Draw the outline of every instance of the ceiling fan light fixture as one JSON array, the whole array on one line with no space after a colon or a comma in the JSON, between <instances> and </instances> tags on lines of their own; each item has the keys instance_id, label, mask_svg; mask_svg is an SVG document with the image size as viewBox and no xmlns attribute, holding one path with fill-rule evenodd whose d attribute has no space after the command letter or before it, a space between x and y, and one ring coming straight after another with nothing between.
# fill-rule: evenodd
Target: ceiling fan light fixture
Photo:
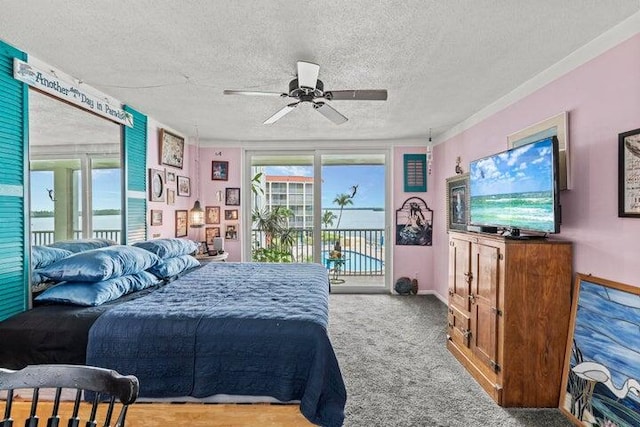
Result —
<instances>
[{"instance_id":1,"label":"ceiling fan light fixture","mask_svg":"<svg viewBox=\"0 0 640 427\"><path fill-rule=\"evenodd\" d=\"M302 61L298 61L297 64L298 83L301 88L315 89L319 73L320 66L318 64Z\"/></svg>"}]
</instances>

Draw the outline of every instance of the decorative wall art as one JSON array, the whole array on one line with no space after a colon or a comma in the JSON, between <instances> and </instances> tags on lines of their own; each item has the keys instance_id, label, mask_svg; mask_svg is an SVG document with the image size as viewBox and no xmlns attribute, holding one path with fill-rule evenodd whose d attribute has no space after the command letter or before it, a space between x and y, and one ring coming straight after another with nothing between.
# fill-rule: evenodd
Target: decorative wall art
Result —
<instances>
[{"instance_id":1,"label":"decorative wall art","mask_svg":"<svg viewBox=\"0 0 640 427\"><path fill-rule=\"evenodd\" d=\"M149 171L149 181L148 185L149 191L149 201L154 202L164 202L165 198L164 183L164 171L150 168Z\"/></svg>"},{"instance_id":2,"label":"decorative wall art","mask_svg":"<svg viewBox=\"0 0 640 427\"><path fill-rule=\"evenodd\" d=\"M427 158L426 154L404 154L404 192L427 192L427 183L426 172Z\"/></svg>"},{"instance_id":3,"label":"decorative wall art","mask_svg":"<svg viewBox=\"0 0 640 427\"><path fill-rule=\"evenodd\" d=\"M228 181L229 165L229 161L212 161L212 180Z\"/></svg>"},{"instance_id":4,"label":"decorative wall art","mask_svg":"<svg viewBox=\"0 0 640 427\"><path fill-rule=\"evenodd\" d=\"M208 246L211 247L213 246L213 238L216 237L220 237L220 227L209 227L205 228L205 240Z\"/></svg>"},{"instance_id":5,"label":"decorative wall art","mask_svg":"<svg viewBox=\"0 0 640 427\"><path fill-rule=\"evenodd\" d=\"M238 239L238 235L237 226L236 224L227 224L225 228L225 239L228 240L236 240Z\"/></svg>"},{"instance_id":6,"label":"decorative wall art","mask_svg":"<svg viewBox=\"0 0 640 427\"><path fill-rule=\"evenodd\" d=\"M175 237L183 237L187 236L188 222L188 210L175 210Z\"/></svg>"},{"instance_id":7,"label":"decorative wall art","mask_svg":"<svg viewBox=\"0 0 640 427\"><path fill-rule=\"evenodd\" d=\"M160 164L171 166L182 169L183 168L184 150L184 138L183 138L164 129L160 129L160 140L159 144L160 150Z\"/></svg>"},{"instance_id":8,"label":"decorative wall art","mask_svg":"<svg viewBox=\"0 0 640 427\"><path fill-rule=\"evenodd\" d=\"M225 220L238 220L238 210L236 209L233 209L229 210L225 210Z\"/></svg>"},{"instance_id":9,"label":"decorative wall art","mask_svg":"<svg viewBox=\"0 0 640 427\"><path fill-rule=\"evenodd\" d=\"M469 203L470 199L469 186L469 173L449 177L446 181L447 192L446 196L447 216L447 230L466 230L469 218Z\"/></svg>"},{"instance_id":10,"label":"decorative wall art","mask_svg":"<svg viewBox=\"0 0 640 427\"><path fill-rule=\"evenodd\" d=\"M559 154L559 186L560 190L571 189L570 159L569 152L568 123L568 112L561 113L507 136L508 148L516 147L540 140L552 136L556 136L558 140Z\"/></svg>"},{"instance_id":11,"label":"decorative wall art","mask_svg":"<svg viewBox=\"0 0 640 427\"><path fill-rule=\"evenodd\" d=\"M153 226L161 226L163 222L163 211L161 210L153 210L153 208L150 212L150 225Z\"/></svg>"},{"instance_id":12,"label":"decorative wall art","mask_svg":"<svg viewBox=\"0 0 640 427\"><path fill-rule=\"evenodd\" d=\"M175 190L171 189L167 189L166 193L167 197L167 204L170 205L174 205L175 203L175 196L176 198Z\"/></svg>"},{"instance_id":13,"label":"decorative wall art","mask_svg":"<svg viewBox=\"0 0 640 427\"><path fill-rule=\"evenodd\" d=\"M177 176L177 195L180 196L185 196L189 197L191 195L190 186L190 179L189 177L181 176Z\"/></svg>"},{"instance_id":14,"label":"decorative wall art","mask_svg":"<svg viewBox=\"0 0 640 427\"><path fill-rule=\"evenodd\" d=\"M232 206L239 206L240 204L240 188L226 188L225 191L225 205Z\"/></svg>"},{"instance_id":15,"label":"decorative wall art","mask_svg":"<svg viewBox=\"0 0 640 427\"><path fill-rule=\"evenodd\" d=\"M559 409L575 424L592 427L601 426L631 427L640 425L640 322L640 288L578 273L575 282L569 332L566 350Z\"/></svg>"},{"instance_id":16,"label":"decorative wall art","mask_svg":"<svg viewBox=\"0 0 640 427\"><path fill-rule=\"evenodd\" d=\"M206 206L205 209L205 223L208 224L220 224L220 207L216 206Z\"/></svg>"},{"instance_id":17,"label":"decorative wall art","mask_svg":"<svg viewBox=\"0 0 640 427\"><path fill-rule=\"evenodd\" d=\"M619 134L619 143L618 190L619 194L618 199L618 217L640 217L640 128Z\"/></svg>"},{"instance_id":18,"label":"decorative wall art","mask_svg":"<svg viewBox=\"0 0 640 427\"><path fill-rule=\"evenodd\" d=\"M169 171L165 169L165 172L166 182L175 182L176 180L176 176L175 172Z\"/></svg>"},{"instance_id":19,"label":"decorative wall art","mask_svg":"<svg viewBox=\"0 0 640 427\"><path fill-rule=\"evenodd\" d=\"M396 210L396 245L409 245L432 246L433 216L433 212L428 206L423 199L416 197L411 197L406 200L400 209Z\"/></svg>"}]
</instances>

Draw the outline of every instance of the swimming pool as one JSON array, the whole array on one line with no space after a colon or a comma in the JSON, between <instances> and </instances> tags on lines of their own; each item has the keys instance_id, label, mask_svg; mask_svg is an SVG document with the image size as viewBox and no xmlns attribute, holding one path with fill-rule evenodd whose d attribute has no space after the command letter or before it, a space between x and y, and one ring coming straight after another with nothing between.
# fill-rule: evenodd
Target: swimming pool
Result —
<instances>
[{"instance_id":1,"label":"swimming pool","mask_svg":"<svg viewBox=\"0 0 640 427\"><path fill-rule=\"evenodd\" d=\"M344 264L341 268L341 271L345 273L355 272L362 273L371 273L375 272L378 273L383 271L384 264L382 260L358 252L346 250L342 250L342 257L344 260ZM330 251L322 251L322 257L324 265L332 268L333 266L329 266L329 261L327 260Z\"/></svg>"}]
</instances>

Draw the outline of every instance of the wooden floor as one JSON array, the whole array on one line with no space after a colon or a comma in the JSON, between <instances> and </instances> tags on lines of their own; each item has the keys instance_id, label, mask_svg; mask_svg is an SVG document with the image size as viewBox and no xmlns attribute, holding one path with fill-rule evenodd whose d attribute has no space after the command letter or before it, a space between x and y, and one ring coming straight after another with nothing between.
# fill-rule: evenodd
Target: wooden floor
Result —
<instances>
[{"instance_id":1,"label":"wooden floor","mask_svg":"<svg viewBox=\"0 0 640 427\"><path fill-rule=\"evenodd\" d=\"M175 404L153 403L135 403L129 409L126 421L126 427L155 427L178 426L201 427L300 427L313 426L300 413L298 405L244 404L201 404L195 403ZM28 417L30 409L30 402L14 402L13 417L15 426L24 425L24 419ZM51 403L41 401L42 411L37 411L42 425L46 425L46 419L51 415ZM64 402L61 406L60 414L69 413L73 402ZM1 403L0 408L4 410Z\"/></svg>"}]
</instances>

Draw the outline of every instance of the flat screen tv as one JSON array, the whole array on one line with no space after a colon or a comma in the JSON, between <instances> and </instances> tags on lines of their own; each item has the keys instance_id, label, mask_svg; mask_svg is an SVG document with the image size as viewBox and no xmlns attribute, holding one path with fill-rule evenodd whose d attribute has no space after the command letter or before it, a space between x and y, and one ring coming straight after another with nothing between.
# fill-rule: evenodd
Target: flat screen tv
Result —
<instances>
[{"instance_id":1,"label":"flat screen tv","mask_svg":"<svg viewBox=\"0 0 640 427\"><path fill-rule=\"evenodd\" d=\"M558 142L556 136L543 139L470 162L470 225L496 227L512 237L520 236L520 231L539 233L559 233L560 219L558 172Z\"/></svg>"}]
</instances>

